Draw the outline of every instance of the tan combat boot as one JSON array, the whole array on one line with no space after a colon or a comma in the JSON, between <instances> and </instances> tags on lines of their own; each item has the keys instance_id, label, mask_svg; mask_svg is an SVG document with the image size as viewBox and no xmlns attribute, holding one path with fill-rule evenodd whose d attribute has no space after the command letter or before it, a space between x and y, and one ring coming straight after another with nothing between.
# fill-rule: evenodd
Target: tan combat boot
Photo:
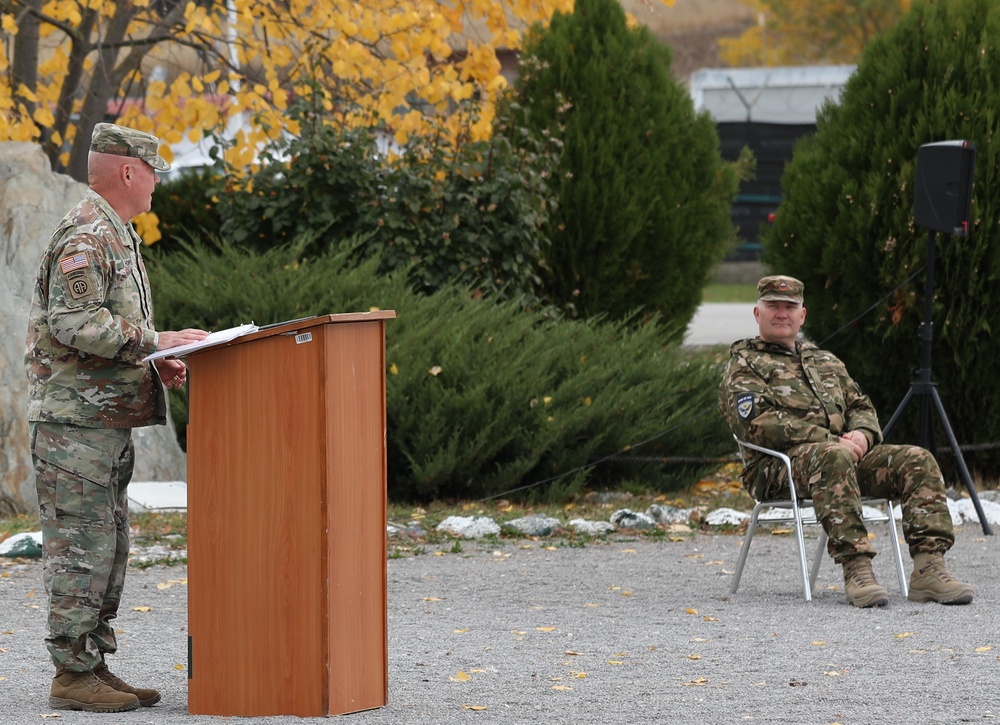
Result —
<instances>
[{"instance_id":1,"label":"tan combat boot","mask_svg":"<svg viewBox=\"0 0 1000 725\"><path fill-rule=\"evenodd\" d=\"M845 592L850 603L857 607L864 608L885 606L888 602L888 593L877 581L872 568L871 557L862 555L853 557L843 563Z\"/></svg>"},{"instance_id":2,"label":"tan combat boot","mask_svg":"<svg viewBox=\"0 0 1000 725\"><path fill-rule=\"evenodd\" d=\"M134 710L141 706L136 695L115 690L98 678L92 671L76 672L58 668L50 689L49 706L54 709L112 713Z\"/></svg>"},{"instance_id":3,"label":"tan combat boot","mask_svg":"<svg viewBox=\"0 0 1000 725\"><path fill-rule=\"evenodd\" d=\"M934 601L944 604L967 604L972 602L974 592L971 585L959 581L946 569L943 554L939 552L919 553L913 556L914 565L910 580L908 598L912 601L919 602Z\"/></svg>"},{"instance_id":4,"label":"tan combat boot","mask_svg":"<svg viewBox=\"0 0 1000 725\"><path fill-rule=\"evenodd\" d=\"M141 707L149 707L159 702L161 698L160 693L154 689L148 688L136 688L129 685L112 673L107 666L103 660L94 670L94 674L103 682L112 688L119 692L133 694L138 700Z\"/></svg>"}]
</instances>

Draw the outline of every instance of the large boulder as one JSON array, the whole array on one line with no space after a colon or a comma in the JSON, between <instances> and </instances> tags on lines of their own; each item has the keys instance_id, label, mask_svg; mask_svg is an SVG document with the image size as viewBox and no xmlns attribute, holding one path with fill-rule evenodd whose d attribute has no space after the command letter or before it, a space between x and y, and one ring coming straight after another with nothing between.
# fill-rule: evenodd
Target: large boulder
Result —
<instances>
[{"instance_id":1,"label":"large boulder","mask_svg":"<svg viewBox=\"0 0 1000 725\"><path fill-rule=\"evenodd\" d=\"M47 158L36 144L5 142L0 144L0 304L5 313L0 317L0 452L0 516L35 511L36 503L26 418L27 384L23 363L26 330L37 263L54 227L85 193L86 186L66 176L53 173ZM139 429L135 431L136 460L135 480L185 480L186 462L171 425Z\"/></svg>"}]
</instances>

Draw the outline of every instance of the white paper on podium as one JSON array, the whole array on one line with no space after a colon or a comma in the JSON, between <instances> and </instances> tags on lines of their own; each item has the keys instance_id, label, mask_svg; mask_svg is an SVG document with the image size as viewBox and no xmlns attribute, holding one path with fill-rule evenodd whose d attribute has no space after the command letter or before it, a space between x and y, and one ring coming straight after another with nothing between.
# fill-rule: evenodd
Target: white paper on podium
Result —
<instances>
[{"instance_id":1,"label":"white paper on podium","mask_svg":"<svg viewBox=\"0 0 1000 725\"><path fill-rule=\"evenodd\" d=\"M171 357L181 357L188 353L208 347L229 342L241 336L255 332L259 329L254 323L246 324L220 331L212 332L203 340L158 351L145 357L143 361L151 361L162 358Z\"/></svg>"}]
</instances>

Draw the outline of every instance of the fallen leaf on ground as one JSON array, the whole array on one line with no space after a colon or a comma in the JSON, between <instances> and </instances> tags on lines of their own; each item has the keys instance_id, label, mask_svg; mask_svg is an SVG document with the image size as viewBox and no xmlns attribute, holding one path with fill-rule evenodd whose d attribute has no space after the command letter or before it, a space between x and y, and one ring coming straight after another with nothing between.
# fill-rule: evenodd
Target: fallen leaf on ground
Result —
<instances>
[{"instance_id":1,"label":"fallen leaf on ground","mask_svg":"<svg viewBox=\"0 0 1000 725\"><path fill-rule=\"evenodd\" d=\"M471 680L471 675L463 671L459 671L455 676L449 677L449 681L463 682Z\"/></svg>"},{"instance_id":2,"label":"fallen leaf on ground","mask_svg":"<svg viewBox=\"0 0 1000 725\"><path fill-rule=\"evenodd\" d=\"M461 704L462 709L474 711L481 711L488 710L486 706L477 705Z\"/></svg>"},{"instance_id":3,"label":"fallen leaf on ground","mask_svg":"<svg viewBox=\"0 0 1000 725\"><path fill-rule=\"evenodd\" d=\"M148 612L152 611L152 607L148 606L136 606L138 607L133 607L133 611L140 612Z\"/></svg>"},{"instance_id":4,"label":"fallen leaf on ground","mask_svg":"<svg viewBox=\"0 0 1000 725\"><path fill-rule=\"evenodd\" d=\"M708 678L703 677L699 677L689 682L681 683L681 686L703 686L709 682Z\"/></svg>"}]
</instances>

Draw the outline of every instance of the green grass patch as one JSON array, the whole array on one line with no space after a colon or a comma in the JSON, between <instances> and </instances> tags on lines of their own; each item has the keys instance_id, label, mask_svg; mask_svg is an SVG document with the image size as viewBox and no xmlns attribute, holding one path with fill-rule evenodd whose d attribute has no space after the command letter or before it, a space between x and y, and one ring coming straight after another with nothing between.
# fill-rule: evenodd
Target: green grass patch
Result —
<instances>
[{"instance_id":1,"label":"green grass patch","mask_svg":"<svg viewBox=\"0 0 1000 725\"><path fill-rule=\"evenodd\" d=\"M752 283L714 283L709 285L704 289L702 301L706 303L755 303L757 299L756 285Z\"/></svg>"},{"instance_id":2,"label":"green grass patch","mask_svg":"<svg viewBox=\"0 0 1000 725\"><path fill-rule=\"evenodd\" d=\"M9 518L0 518L0 542L15 534L26 532L34 532L40 530L40 523L37 515L26 515L22 514L17 516Z\"/></svg>"},{"instance_id":3,"label":"green grass patch","mask_svg":"<svg viewBox=\"0 0 1000 725\"><path fill-rule=\"evenodd\" d=\"M134 514L130 515L130 522L133 533L133 546L138 547L147 547L158 545L171 550L184 550L187 546L187 517L186 512L154 512Z\"/></svg>"}]
</instances>

